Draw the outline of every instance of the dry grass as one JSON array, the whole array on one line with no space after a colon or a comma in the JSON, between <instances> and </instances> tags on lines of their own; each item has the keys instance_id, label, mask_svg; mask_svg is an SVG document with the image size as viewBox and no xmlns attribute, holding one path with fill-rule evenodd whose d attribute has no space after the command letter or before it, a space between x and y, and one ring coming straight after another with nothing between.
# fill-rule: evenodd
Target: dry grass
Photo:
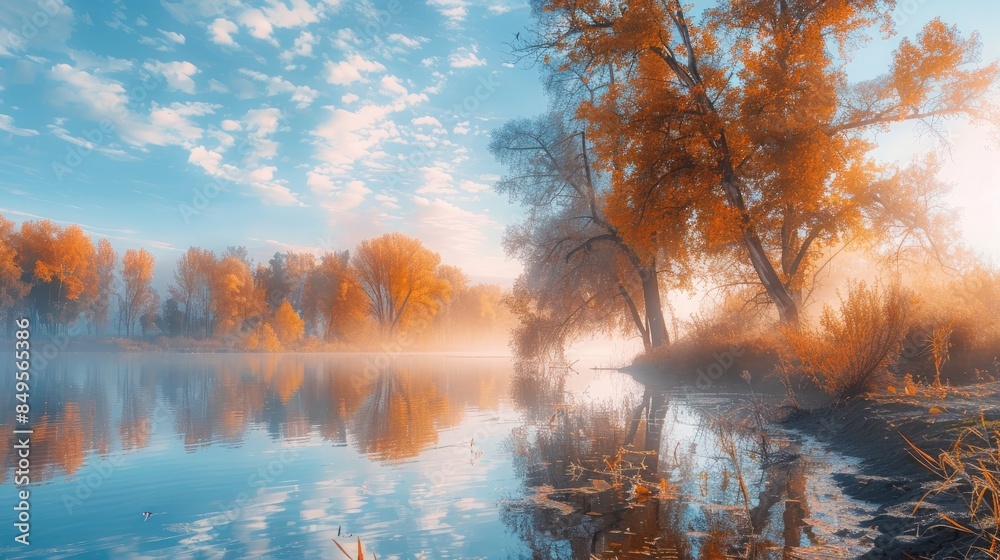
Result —
<instances>
[{"instance_id":1,"label":"dry grass","mask_svg":"<svg viewBox=\"0 0 1000 560\"><path fill-rule=\"evenodd\" d=\"M335 544L342 553L350 560L363 560L365 558L360 538L358 536L357 543L357 559L353 558L341 544L334 539L332 539ZM372 559L377 560L377 556L372 552Z\"/></svg>"},{"instance_id":2,"label":"dry grass","mask_svg":"<svg viewBox=\"0 0 1000 560\"><path fill-rule=\"evenodd\" d=\"M828 393L842 401L870 392L881 386L888 380L888 366L895 362L901 350L902 341L907 329L911 306L910 295L898 287L881 288L877 286L869 287L863 282L849 284L847 297L841 299L839 311L827 306L822 315L819 329L802 326L798 328L784 327L783 331L792 353L798 358L802 372L811 378Z\"/></svg>"},{"instance_id":3,"label":"dry grass","mask_svg":"<svg viewBox=\"0 0 1000 560\"><path fill-rule=\"evenodd\" d=\"M981 416L979 424L965 429L951 447L936 458L923 451L904 437L912 450L911 454L926 468L942 478L942 482L928 494L949 491L956 492L967 506L968 520L957 520L943 513L939 515L947 526L975 537L976 543L969 552L980 551L1000 558L1000 526L997 521L1000 514L1000 429ZM914 512L921 506L923 499L915 507Z\"/></svg>"}]
</instances>

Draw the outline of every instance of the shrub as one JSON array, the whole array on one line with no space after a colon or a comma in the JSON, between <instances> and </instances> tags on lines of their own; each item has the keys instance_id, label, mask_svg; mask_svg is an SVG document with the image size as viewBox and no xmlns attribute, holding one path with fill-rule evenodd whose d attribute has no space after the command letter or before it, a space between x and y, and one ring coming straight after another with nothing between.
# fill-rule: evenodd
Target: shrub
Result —
<instances>
[{"instance_id":1,"label":"shrub","mask_svg":"<svg viewBox=\"0 0 1000 560\"><path fill-rule=\"evenodd\" d=\"M883 384L888 376L888 366L896 360L901 350L902 341L907 329L911 306L910 295L897 286L882 290L876 286L870 288L863 282L849 283L847 298L841 298L839 312L828 306L824 308L819 329L804 327L784 327L783 331L791 351L799 361L802 372L810 377L828 393L841 401L864 394Z\"/></svg>"}]
</instances>

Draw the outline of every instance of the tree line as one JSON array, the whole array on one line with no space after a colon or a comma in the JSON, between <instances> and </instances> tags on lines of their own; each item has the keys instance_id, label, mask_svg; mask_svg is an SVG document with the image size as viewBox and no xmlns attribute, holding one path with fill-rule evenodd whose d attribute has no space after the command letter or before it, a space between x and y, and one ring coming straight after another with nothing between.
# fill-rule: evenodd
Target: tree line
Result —
<instances>
[{"instance_id":1,"label":"tree line","mask_svg":"<svg viewBox=\"0 0 1000 560\"><path fill-rule=\"evenodd\" d=\"M456 267L442 264L440 256L405 234L391 233L361 242L354 251L332 251L318 256L300 252L278 252L266 263L254 263L244 246L231 246L221 253L192 246L179 257L166 293L161 296L153 286L155 258L147 249L127 249L121 257L106 238L96 242L77 225L62 227L48 220L13 222L0 215L0 319L8 326L16 316L28 316L43 330L53 335L78 322L85 324L88 335L133 338L167 337L220 342L224 346L250 350L276 351L326 343L347 347L406 337L410 344L435 346L477 342L486 337L501 338L505 333L510 316L501 303L505 295L497 284L471 284L466 274Z\"/></svg>"}]
</instances>

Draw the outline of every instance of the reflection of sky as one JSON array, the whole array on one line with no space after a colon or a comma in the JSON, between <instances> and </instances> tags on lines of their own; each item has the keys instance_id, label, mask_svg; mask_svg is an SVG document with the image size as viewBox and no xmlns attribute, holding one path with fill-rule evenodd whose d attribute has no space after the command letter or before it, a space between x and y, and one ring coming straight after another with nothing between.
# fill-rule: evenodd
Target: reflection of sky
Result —
<instances>
[{"instance_id":1,"label":"reflection of sky","mask_svg":"<svg viewBox=\"0 0 1000 560\"><path fill-rule=\"evenodd\" d=\"M30 551L3 545L0 558L68 557L85 551L88 558L242 558L246 557L331 558L339 555L331 539L336 538L346 546L360 536L367 549L382 558L412 558L421 551L433 558L518 557L521 550L499 520L495 501L517 490L518 483L500 446L515 416L501 394L499 408L480 410L473 404L464 404L460 423L441 430L434 446L398 462L375 461L358 452L354 434L348 429L346 446L323 438L319 426L311 423L307 434L291 439L277 437L287 426L253 421L237 442L221 439L219 427L199 428L200 433L212 434L203 445L185 447L185 436L178 432L177 405L202 406L198 400L188 397L167 402L162 389L148 393L169 410L156 422L150 421L150 435L145 447L119 454L118 429L122 405L119 376L92 369L74 377L71 365L69 375L89 388L89 395L109 403L112 446L108 456L89 451L82 466L69 476L60 472L32 488L32 546ZM289 422L301 422L305 414L294 395L277 415ZM218 386L211 372L200 372L210 378L197 389L210 408L226 405L210 398ZM88 483L95 489L68 514L63 500ZM456 359L447 365L470 376L468 364ZM225 416L214 412L200 418L211 423ZM144 522L140 511L164 512ZM5 495L13 495L9 475L3 487ZM506 383L481 384L502 392ZM113 463L109 476L101 476L101 469ZM454 398L452 406L462 405L462 398ZM450 384L435 389L446 394ZM94 404L81 402L81 410Z\"/></svg>"}]
</instances>

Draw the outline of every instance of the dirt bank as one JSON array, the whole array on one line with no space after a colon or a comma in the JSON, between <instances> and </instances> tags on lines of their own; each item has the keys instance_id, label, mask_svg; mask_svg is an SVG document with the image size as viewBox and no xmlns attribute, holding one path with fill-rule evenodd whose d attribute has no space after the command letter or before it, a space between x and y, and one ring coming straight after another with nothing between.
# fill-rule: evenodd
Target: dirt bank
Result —
<instances>
[{"instance_id":1,"label":"dirt bank","mask_svg":"<svg viewBox=\"0 0 1000 560\"><path fill-rule=\"evenodd\" d=\"M1000 419L1000 382L965 387L944 395L919 394L911 396L873 396L836 407L829 405L807 413L793 414L782 423L785 427L802 431L828 444L832 450L861 459L860 473L834 475L845 494L879 505L879 511L869 524L881 533L863 559L916 558L936 559L955 558L1000 558L999 554L969 552L978 544L974 537L948 526L941 518L941 512L965 524L969 510L959 496L960 486L945 492L926 494L940 485L941 480L918 462L904 436L929 455L936 457L943 450L950 448L963 431L985 420L991 430L996 430Z\"/></svg>"}]
</instances>

